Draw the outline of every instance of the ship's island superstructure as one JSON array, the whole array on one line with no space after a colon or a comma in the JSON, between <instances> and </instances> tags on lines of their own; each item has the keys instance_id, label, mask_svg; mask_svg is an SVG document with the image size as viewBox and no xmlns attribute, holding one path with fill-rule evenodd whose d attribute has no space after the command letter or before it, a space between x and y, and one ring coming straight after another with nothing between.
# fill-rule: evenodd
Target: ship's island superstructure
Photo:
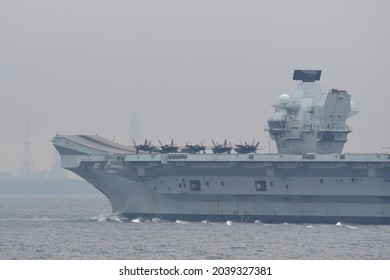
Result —
<instances>
[{"instance_id":1,"label":"ship's island superstructure","mask_svg":"<svg viewBox=\"0 0 390 280\"><path fill-rule=\"evenodd\" d=\"M293 95L282 94L275 106L274 116L268 120L268 130L278 149L278 154L256 153L258 143L236 145L235 149L225 141L224 145L215 144L211 153L202 145L190 145L180 148L172 144L156 149L147 142L143 145L125 146L96 135L56 135L52 141L61 156L62 167L74 172L101 191L110 200L113 212L118 212L129 218L184 220L239 221L330 223L344 222L386 224L390 223L390 154L353 154L341 152L351 130L346 124L346 119L358 112L352 107L351 97L346 91L334 89L323 93L319 84L321 70L295 70L293 79L300 81Z\"/></svg>"}]
</instances>

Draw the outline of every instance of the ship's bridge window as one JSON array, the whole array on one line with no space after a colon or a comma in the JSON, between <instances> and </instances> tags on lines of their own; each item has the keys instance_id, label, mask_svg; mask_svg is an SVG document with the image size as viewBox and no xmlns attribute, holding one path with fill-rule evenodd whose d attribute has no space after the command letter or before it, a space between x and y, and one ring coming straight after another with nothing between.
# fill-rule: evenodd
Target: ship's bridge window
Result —
<instances>
[{"instance_id":1,"label":"ship's bridge window","mask_svg":"<svg viewBox=\"0 0 390 280\"><path fill-rule=\"evenodd\" d=\"M258 191L266 192L267 191L266 182L267 181L261 180L256 180L255 183L255 190Z\"/></svg>"},{"instance_id":2,"label":"ship's bridge window","mask_svg":"<svg viewBox=\"0 0 390 280\"><path fill-rule=\"evenodd\" d=\"M190 183L190 190L193 191L201 191L201 187L200 180L191 180L189 181Z\"/></svg>"}]
</instances>

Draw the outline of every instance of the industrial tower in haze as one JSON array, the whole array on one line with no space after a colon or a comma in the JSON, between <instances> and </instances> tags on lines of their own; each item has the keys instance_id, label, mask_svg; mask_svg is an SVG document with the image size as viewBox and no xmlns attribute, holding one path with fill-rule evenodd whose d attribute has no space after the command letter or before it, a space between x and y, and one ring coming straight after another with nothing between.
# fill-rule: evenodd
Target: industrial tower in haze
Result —
<instances>
[{"instance_id":1,"label":"industrial tower in haze","mask_svg":"<svg viewBox=\"0 0 390 280\"><path fill-rule=\"evenodd\" d=\"M129 143L131 144L133 140L138 143L140 136L139 117L137 111L136 111L133 109L130 114L129 119Z\"/></svg>"},{"instance_id":2,"label":"industrial tower in haze","mask_svg":"<svg viewBox=\"0 0 390 280\"><path fill-rule=\"evenodd\" d=\"M26 174L32 171L33 169L33 163L31 147L31 141L30 126L28 122L26 122L25 125L25 132L24 149L22 165L22 173L25 174Z\"/></svg>"}]
</instances>

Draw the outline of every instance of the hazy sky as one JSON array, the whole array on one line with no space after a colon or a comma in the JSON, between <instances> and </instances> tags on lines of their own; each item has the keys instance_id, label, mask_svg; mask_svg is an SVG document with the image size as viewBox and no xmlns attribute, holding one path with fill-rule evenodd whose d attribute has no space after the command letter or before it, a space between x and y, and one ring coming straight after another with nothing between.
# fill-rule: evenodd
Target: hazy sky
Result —
<instances>
[{"instance_id":1,"label":"hazy sky","mask_svg":"<svg viewBox=\"0 0 390 280\"><path fill-rule=\"evenodd\" d=\"M50 169L56 154L49 140L56 134L98 134L125 144L129 144L129 117L132 109L138 113L141 140L145 138L167 142L174 138L177 144L203 141L210 145L212 139L221 142L226 138L233 142L259 140L262 146L268 146L268 135L263 129L273 111L271 105L283 93L291 94L296 84L292 79L292 71L297 68L323 70L321 84L324 89L336 88L348 90L360 112L348 121L354 130L350 136L344 151L379 152L382 147L390 146L390 133L388 128L390 93L390 1L342 1L336 0L308 1L201 1L145 1L19 0L0 0L0 124L1 138L0 171L17 172L22 164L26 120L30 126L33 163L36 170Z\"/></svg>"}]
</instances>

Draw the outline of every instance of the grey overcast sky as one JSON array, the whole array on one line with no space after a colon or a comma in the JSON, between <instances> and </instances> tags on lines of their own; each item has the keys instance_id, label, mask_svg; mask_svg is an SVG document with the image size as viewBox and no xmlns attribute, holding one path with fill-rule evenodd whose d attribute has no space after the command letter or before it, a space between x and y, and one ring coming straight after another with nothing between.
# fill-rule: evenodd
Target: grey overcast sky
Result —
<instances>
[{"instance_id":1,"label":"grey overcast sky","mask_svg":"<svg viewBox=\"0 0 390 280\"><path fill-rule=\"evenodd\" d=\"M30 124L32 156L35 170L50 169L56 154L49 140L56 134L98 134L125 144L129 144L129 117L132 110L138 113L141 140L145 138L167 142L174 137L176 144L184 144L188 141L211 143L211 139L221 142L226 138L233 142L260 140L263 146L268 146L268 134L263 130L274 109L270 106L283 93L292 94L296 84L292 79L292 71L297 68L323 70L321 84L323 89L347 89L360 113L348 120L353 129L345 148L347 152L379 152L384 146L390 146L390 134L388 129L390 92L390 1L345 1L335 0L257 1L199 0L193 1L67 0L0 0L0 127L1 135L0 172L18 172L22 163L26 120Z\"/></svg>"}]
</instances>

